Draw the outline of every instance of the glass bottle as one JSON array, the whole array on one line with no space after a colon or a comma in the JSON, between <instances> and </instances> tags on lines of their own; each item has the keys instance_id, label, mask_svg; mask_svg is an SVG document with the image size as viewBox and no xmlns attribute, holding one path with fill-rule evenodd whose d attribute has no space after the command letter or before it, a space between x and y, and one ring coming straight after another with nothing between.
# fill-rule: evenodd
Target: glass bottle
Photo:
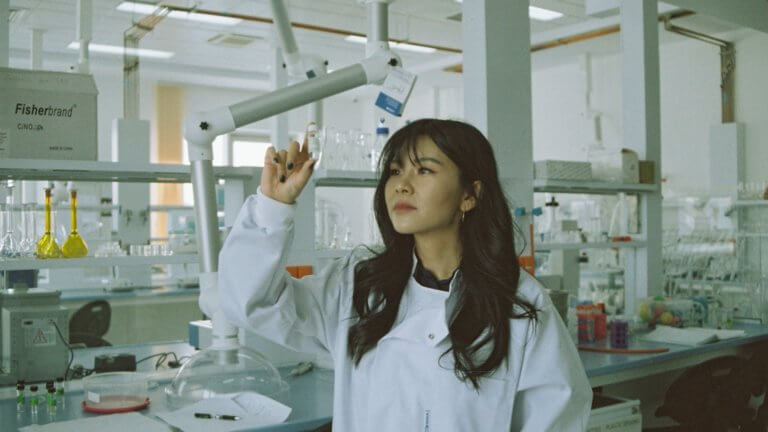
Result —
<instances>
[{"instance_id":1,"label":"glass bottle","mask_svg":"<svg viewBox=\"0 0 768 432\"><path fill-rule=\"evenodd\" d=\"M38 386L33 384L30 388L30 409L31 421L36 424L38 413L39 398L37 394Z\"/></svg>"},{"instance_id":2,"label":"glass bottle","mask_svg":"<svg viewBox=\"0 0 768 432\"><path fill-rule=\"evenodd\" d=\"M45 231L43 235L37 243L36 252L37 257L42 259L59 258L62 256L61 251L57 242L51 231L51 188L45 188Z\"/></svg>"},{"instance_id":3,"label":"glass bottle","mask_svg":"<svg viewBox=\"0 0 768 432\"><path fill-rule=\"evenodd\" d=\"M65 406L65 388L66 384L64 378L65 377L56 377L56 395L58 403L63 409Z\"/></svg>"},{"instance_id":4,"label":"glass bottle","mask_svg":"<svg viewBox=\"0 0 768 432\"><path fill-rule=\"evenodd\" d=\"M4 230L2 239L0 241L0 257L5 259L12 258L17 258L19 255L19 243L14 233L13 214L13 181L9 180L6 185L7 191L6 201L2 208L2 214Z\"/></svg>"},{"instance_id":5,"label":"glass bottle","mask_svg":"<svg viewBox=\"0 0 768 432\"><path fill-rule=\"evenodd\" d=\"M385 118L381 117L379 120L376 130L376 136L369 156L370 170L374 172L378 171L378 164L381 153L389 137L389 129L385 122Z\"/></svg>"},{"instance_id":6,"label":"glass bottle","mask_svg":"<svg viewBox=\"0 0 768 432\"><path fill-rule=\"evenodd\" d=\"M86 243L78 233L77 228L77 191L72 189L70 198L71 208L71 232L62 246L61 251L64 257L69 258L78 258L87 256L88 250Z\"/></svg>"},{"instance_id":7,"label":"glass bottle","mask_svg":"<svg viewBox=\"0 0 768 432\"><path fill-rule=\"evenodd\" d=\"M55 388L52 384L51 386L47 388L47 393L48 393L46 398L49 418L53 421L56 415L57 411L57 399L55 393Z\"/></svg>"},{"instance_id":8,"label":"glass bottle","mask_svg":"<svg viewBox=\"0 0 768 432\"><path fill-rule=\"evenodd\" d=\"M26 406L25 387L23 383L19 382L16 387L16 399L17 413L21 414L25 412Z\"/></svg>"},{"instance_id":9,"label":"glass bottle","mask_svg":"<svg viewBox=\"0 0 768 432\"><path fill-rule=\"evenodd\" d=\"M19 254L23 257L34 257L35 253L36 229L35 203L22 204L22 211L21 215L22 221L22 236L19 245Z\"/></svg>"}]
</instances>

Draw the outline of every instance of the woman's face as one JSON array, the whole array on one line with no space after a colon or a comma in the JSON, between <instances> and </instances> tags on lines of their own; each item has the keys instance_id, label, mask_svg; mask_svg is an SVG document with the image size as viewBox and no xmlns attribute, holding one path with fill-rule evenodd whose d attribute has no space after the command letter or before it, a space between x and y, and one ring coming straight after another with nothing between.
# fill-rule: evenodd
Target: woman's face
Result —
<instances>
[{"instance_id":1,"label":"woman's face","mask_svg":"<svg viewBox=\"0 0 768 432\"><path fill-rule=\"evenodd\" d=\"M429 137L423 136L418 139L415 148L416 160L412 161L405 149L389 166L390 176L385 185L385 198L389 215L395 230L401 234L424 234L433 232L457 230L462 210L467 211L473 206L474 199L465 192L460 183L460 173L456 164L445 155Z\"/></svg>"}]
</instances>

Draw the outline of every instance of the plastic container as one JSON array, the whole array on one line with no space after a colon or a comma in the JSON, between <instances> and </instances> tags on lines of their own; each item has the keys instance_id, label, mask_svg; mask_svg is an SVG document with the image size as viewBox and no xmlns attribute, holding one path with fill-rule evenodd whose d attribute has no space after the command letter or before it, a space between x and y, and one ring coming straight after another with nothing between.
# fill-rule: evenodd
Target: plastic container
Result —
<instances>
[{"instance_id":1,"label":"plastic container","mask_svg":"<svg viewBox=\"0 0 768 432\"><path fill-rule=\"evenodd\" d=\"M91 375L83 379L83 386L85 399L82 404L83 409L89 412L106 414L133 411L143 409L149 405L148 388L146 376L140 373L132 372L110 372Z\"/></svg>"}]
</instances>

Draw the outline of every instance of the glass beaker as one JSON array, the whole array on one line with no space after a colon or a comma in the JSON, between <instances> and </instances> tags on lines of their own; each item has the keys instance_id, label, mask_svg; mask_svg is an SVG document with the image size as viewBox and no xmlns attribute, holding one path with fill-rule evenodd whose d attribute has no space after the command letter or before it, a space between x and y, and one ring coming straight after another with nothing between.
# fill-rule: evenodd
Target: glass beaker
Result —
<instances>
[{"instance_id":1,"label":"glass beaker","mask_svg":"<svg viewBox=\"0 0 768 432\"><path fill-rule=\"evenodd\" d=\"M37 243L36 252L37 257L42 259L59 258L62 256L60 248L54 236L51 231L51 188L45 188L45 231L44 233Z\"/></svg>"},{"instance_id":2,"label":"glass beaker","mask_svg":"<svg viewBox=\"0 0 768 432\"><path fill-rule=\"evenodd\" d=\"M78 234L77 227L77 191L73 189L70 193L71 215L71 231L61 249L63 256L69 258L78 258L87 256L88 252L87 245L82 237Z\"/></svg>"}]
</instances>

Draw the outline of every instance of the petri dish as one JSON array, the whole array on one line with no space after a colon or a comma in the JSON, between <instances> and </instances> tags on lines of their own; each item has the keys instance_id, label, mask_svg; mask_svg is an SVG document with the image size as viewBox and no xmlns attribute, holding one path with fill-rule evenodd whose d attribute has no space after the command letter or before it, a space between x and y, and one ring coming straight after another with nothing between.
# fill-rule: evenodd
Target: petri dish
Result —
<instances>
[{"instance_id":1,"label":"petri dish","mask_svg":"<svg viewBox=\"0 0 768 432\"><path fill-rule=\"evenodd\" d=\"M91 375L83 379L84 399L82 403L83 410L92 413L107 414L134 411L146 408L149 404L147 379L145 374L134 372L109 372Z\"/></svg>"}]
</instances>

